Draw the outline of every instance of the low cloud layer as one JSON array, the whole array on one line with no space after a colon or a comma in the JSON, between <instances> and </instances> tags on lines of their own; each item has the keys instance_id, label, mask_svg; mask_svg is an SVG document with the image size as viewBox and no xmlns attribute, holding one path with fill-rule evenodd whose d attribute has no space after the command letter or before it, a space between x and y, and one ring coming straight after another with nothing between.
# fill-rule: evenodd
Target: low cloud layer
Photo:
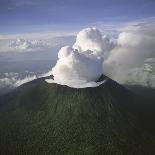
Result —
<instances>
[{"instance_id":1,"label":"low cloud layer","mask_svg":"<svg viewBox=\"0 0 155 155\"><path fill-rule=\"evenodd\" d=\"M37 76L35 75L27 75L27 76L22 78L19 73L9 72L11 73L5 73L4 72L3 77L0 78L0 89L7 88L5 89L9 89L17 87L25 83L33 80L37 78Z\"/></svg>"},{"instance_id":2,"label":"low cloud layer","mask_svg":"<svg viewBox=\"0 0 155 155\"><path fill-rule=\"evenodd\" d=\"M52 50L52 49L57 47L59 48L65 45L65 44L69 44L69 45L73 42L75 38L74 34L70 33L63 34L63 33L58 34L50 33L49 34L43 33L38 34L34 33L35 34L26 34L8 35L0 35L0 53L17 53L34 52L41 52L39 51L45 52L49 50L53 51Z\"/></svg>"},{"instance_id":3,"label":"low cloud layer","mask_svg":"<svg viewBox=\"0 0 155 155\"><path fill-rule=\"evenodd\" d=\"M72 47L70 46L66 46L61 48L58 54L58 60L55 66L52 70L53 75L54 77L54 81L50 80L47 80L47 82L54 82L60 84L78 88L87 87L93 87L98 85L96 82L98 78L102 75L102 65L104 60L103 57L105 51L109 48L108 45L110 44L108 38L105 37L103 38L100 32L95 28L87 28L80 31L77 35L76 41L75 43Z\"/></svg>"},{"instance_id":4,"label":"low cloud layer","mask_svg":"<svg viewBox=\"0 0 155 155\"><path fill-rule=\"evenodd\" d=\"M34 40L26 40L21 38L17 38L17 39L10 42L9 47L13 49L15 51L19 51L23 52L24 51L28 52L36 50L40 50L46 47L48 45L45 45L42 41Z\"/></svg>"},{"instance_id":5,"label":"low cloud layer","mask_svg":"<svg viewBox=\"0 0 155 155\"><path fill-rule=\"evenodd\" d=\"M142 67L136 68L136 67L129 70L127 76L129 78L124 79L126 80L125 83L130 85L130 84L147 86L148 87L155 87L155 75L152 75L153 70L152 66L148 64L145 64L141 66Z\"/></svg>"}]
</instances>

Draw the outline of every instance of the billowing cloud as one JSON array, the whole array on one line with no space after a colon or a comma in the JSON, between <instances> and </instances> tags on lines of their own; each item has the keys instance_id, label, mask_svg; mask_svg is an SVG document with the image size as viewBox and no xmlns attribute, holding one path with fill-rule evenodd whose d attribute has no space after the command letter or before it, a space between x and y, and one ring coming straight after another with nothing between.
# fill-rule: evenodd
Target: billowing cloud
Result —
<instances>
[{"instance_id":1,"label":"billowing cloud","mask_svg":"<svg viewBox=\"0 0 155 155\"><path fill-rule=\"evenodd\" d=\"M48 82L55 82L59 84L66 85L73 87L79 88L86 87L93 87L98 85L96 82L98 78L102 75L102 71L103 57L104 53L109 47L110 43L108 39L105 38L107 37L102 37L101 33L95 28L86 28L78 33L77 36L76 41L73 47L69 46L62 47L59 52L58 55L58 60L55 66L52 70L53 75L54 77L54 81L50 80L45 80Z\"/></svg>"},{"instance_id":2,"label":"billowing cloud","mask_svg":"<svg viewBox=\"0 0 155 155\"><path fill-rule=\"evenodd\" d=\"M76 40L73 36L69 35L68 37L64 36L58 36L55 38L48 38L50 35L46 34L43 40L37 40L36 36L30 39L18 39L12 38L12 43L9 48L15 51L30 51L36 49L37 52L39 48L42 48L42 51L46 51L46 47L49 47L48 51L52 51L51 48L53 46L62 47L58 54L58 60L55 67L48 74L40 75L43 76L54 74L54 80L48 80L48 82L55 82L61 84L67 85L73 87L86 87L97 86L96 79L103 73L113 79L121 83L129 83L145 85L155 86L155 26L155 22L151 21L151 22L144 21L140 23L133 23L130 25L126 25L126 27L120 27L117 36L115 33L115 36L111 35L111 38L108 37L95 28L90 28L84 29L78 33ZM9 83L8 79L0 79L4 83ZM4 43L0 41L0 52L4 50L1 47ZM63 47L65 45L73 45ZM10 51L8 49L3 51ZM13 82L15 84L17 80ZM47 37L48 39L44 39Z\"/></svg>"},{"instance_id":3,"label":"billowing cloud","mask_svg":"<svg viewBox=\"0 0 155 155\"><path fill-rule=\"evenodd\" d=\"M147 69L153 67L144 61L148 60L150 58L155 58L155 30L154 28L155 24L151 23L151 24L142 23L137 25L132 25L132 29L126 28L122 28L123 31L118 34L118 37L109 39L107 36L103 35L95 28L87 28L79 32L77 36L76 41L72 47L68 46L61 48L58 55L59 60L56 65L52 70L55 79L53 80L57 83L68 85L74 87L79 87L76 83L80 84L89 82L94 81L103 73L115 80L121 83L125 83L131 81L135 78L135 80L133 83L138 80L145 85L148 78L151 79L148 75L149 72L145 71L147 65ZM154 72L152 72L152 77L154 76ZM102 72L100 71L102 67ZM103 66L101 67L102 62ZM141 80L138 78L141 77Z\"/></svg>"},{"instance_id":4,"label":"billowing cloud","mask_svg":"<svg viewBox=\"0 0 155 155\"><path fill-rule=\"evenodd\" d=\"M93 53L94 55L103 57L103 56L105 52L110 50L112 46L112 41L111 43L109 39L106 35L102 35L100 31L98 29L94 28L87 28L82 30L78 33L75 44L72 46L76 49L81 52L83 51L87 51L88 50L93 51Z\"/></svg>"},{"instance_id":5,"label":"billowing cloud","mask_svg":"<svg viewBox=\"0 0 155 155\"><path fill-rule=\"evenodd\" d=\"M138 72L134 74L138 75L136 76L142 75L142 69L145 64L145 61L149 58L155 58L155 23L147 24L149 23L142 23L144 24L140 24L133 26L132 25L132 30L130 29L123 29L123 32L121 32L116 40L116 42L115 47L111 50L109 52L108 56L105 60L103 66L103 72L110 77L115 80L121 83L125 83L127 81L132 81L133 77L128 75L131 75L131 72ZM144 79L142 81L146 80L147 76L140 76ZM134 77L138 80L139 78L137 79L135 75ZM140 72L138 70L139 68Z\"/></svg>"}]
</instances>

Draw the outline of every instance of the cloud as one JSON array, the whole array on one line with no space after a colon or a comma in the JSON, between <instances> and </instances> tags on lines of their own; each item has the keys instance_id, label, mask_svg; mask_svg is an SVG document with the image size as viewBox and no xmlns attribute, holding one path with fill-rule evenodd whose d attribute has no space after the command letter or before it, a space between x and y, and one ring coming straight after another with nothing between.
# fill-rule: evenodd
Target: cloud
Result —
<instances>
[{"instance_id":1,"label":"cloud","mask_svg":"<svg viewBox=\"0 0 155 155\"><path fill-rule=\"evenodd\" d=\"M117 41L117 45L110 53L106 61L105 60L105 64L114 64L118 67L126 68L138 65L143 63L146 58L153 57L155 56L155 53L153 52L155 43L154 36L153 37L151 36L136 32L123 32L119 34Z\"/></svg>"},{"instance_id":2,"label":"cloud","mask_svg":"<svg viewBox=\"0 0 155 155\"><path fill-rule=\"evenodd\" d=\"M56 66L47 74L41 76L49 75L53 73L55 77L54 81L50 80L50 82L54 82L67 85L73 87L87 87L88 82L92 87L94 81L103 73L115 80L121 83L136 83L140 84L147 85L146 81L151 81L151 86L155 86L155 66L152 62L154 61L155 55L155 23L153 18L148 21L144 20L139 22L134 22L122 25L116 29L117 33L109 37L95 28L88 28L83 30L78 33L76 40L73 34L55 35L50 34L52 33L43 34L29 35L22 37L25 39L18 40L14 39L17 37L13 36L12 37L13 42L10 48L15 49L12 51L19 51L14 48L25 51L32 49L38 52L38 48L42 48L42 51L46 51L47 47L51 52L53 46L61 47L65 45L73 45L71 46L66 46L61 49L58 54L58 60ZM8 41L10 36L1 36L2 41ZM151 73L146 71L145 68L152 70ZM1 52L3 51L1 47L3 44L3 42L0 45ZM94 84L96 85L96 81Z\"/></svg>"},{"instance_id":3,"label":"cloud","mask_svg":"<svg viewBox=\"0 0 155 155\"><path fill-rule=\"evenodd\" d=\"M48 47L48 45L44 44L42 41L38 40L26 40L21 38L17 38L17 39L10 42L9 47L13 48L12 49L16 51L19 51L23 52L23 51L27 52L40 50L46 48L44 47Z\"/></svg>"},{"instance_id":4,"label":"cloud","mask_svg":"<svg viewBox=\"0 0 155 155\"><path fill-rule=\"evenodd\" d=\"M6 77L5 78L1 78L0 81L0 88L3 88L10 87L8 88L12 87L16 79L11 78L11 79Z\"/></svg>"},{"instance_id":5,"label":"cloud","mask_svg":"<svg viewBox=\"0 0 155 155\"><path fill-rule=\"evenodd\" d=\"M11 88L15 86L13 86L17 79L19 75L18 73L11 72L9 73L4 73L4 74L0 79L0 89L5 88Z\"/></svg>"},{"instance_id":6,"label":"cloud","mask_svg":"<svg viewBox=\"0 0 155 155\"><path fill-rule=\"evenodd\" d=\"M51 50L51 52L53 48L59 48L65 45L65 44L69 44L70 45L75 39L74 33L64 32L60 33L48 32L41 32L39 33L34 33L20 34L0 35L0 53L17 53L28 52L47 51Z\"/></svg>"},{"instance_id":7,"label":"cloud","mask_svg":"<svg viewBox=\"0 0 155 155\"><path fill-rule=\"evenodd\" d=\"M101 32L98 29L94 28L87 28L82 30L78 33L76 41L73 47L79 51L82 52L80 51L85 51L89 50L94 52L93 54L98 56L102 56L103 58L104 52L105 52L110 50L111 46L110 41L108 37L106 35L102 36Z\"/></svg>"},{"instance_id":8,"label":"cloud","mask_svg":"<svg viewBox=\"0 0 155 155\"><path fill-rule=\"evenodd\" d=\"M124 31L119 34L117 39L116 40L116 44L114 48L110 51L107 58L104 62L103 67L103 72L107 75L111 77L113 79L121 83L123 83L131 78L128 75L128 73L135 70L135 68L141 70L141 66L145 64L145 60L149 58L155 58L155 23L149 23L151 24L145 23L141 24L137 24L134 26L132 26L132 29L121 29Z\"/></svg>"},{"instance_id":9,"label":"cloud","mask_svg":"<svg viewBox=\"0 0 155 155\"><path fill-rule=\"evenodd\" d=\"M146 64L146 63L140 67L131 68L128 72L127 77L125 79L125 83L127 84L136 85L134 84L138 85L141 85L151 87L155 87L155 73L153 72L153 68L150 64Z\"/></svg>"},{"instance_id":10,"label":"cloud","mask_svg":"<svg viewBox=\"0 0 155 155\"><path fill-rule=\"evenodd\" d=\"M6 0L8 1L8 5L12 7L10 8L13 9L16 7L27 6L37 6L38 2L37 4L35 0L25 0L27 1L23 0Z\"/></svg>"},{"instance_id":11,"label":"cloud","mask_svg":"<svg viewBox=\"0 0 155 155\"><path fill-rule=\"evenodd\" d=\"M101 33L95 28L87 28L80 31L77 35L76 41L75 43L72 47L70 46L66 46L61 48L58 54L58 60L55 66L54 68L53 66L52 72L54 77L54 81L50 80L46 80L48 83L53 82L64 85L77 88L99 86L96 82L98 78L102 75L102 70L103 58L104 52L108 50L110 43L106 36L102 37Z\"/></svg>"},{"instance_id":12,"label":"cloud","mask_svg":"<svg viewBox=\"0 0 155 155\"><path fill-rule=\"evenodd\" d=\"M27 40L47 40L57 38L62 38L71 37L76 35L76 32L58 32L60 33L56 32L34 32L30 33L26 33L12 34L0 34L0 40L14 40L18 38L23 38Z\"/></svg>"},{"instance_id":13,"label":"cloud","mask_svg":"<svg viewBox=\"0 0 155 155\"><path fill-rule=\"evenodd\" d=\"M27 76L23 79L18 79L14 84L15 87L17 87L23 84L31 81L37 79L37 76L35 75L31 76Z\"/></svg>"},{"instance_id":14,"label":"cloud","mask_svg":"<svg viewBox=\"0 0 155 155\"><path fill-rule=\"evenodd\" d=\"M0 89L4 89L2 88L8 89L8 90L19 86L23 84L33 80L37 78L37 76L33 74L34 75L29 75L33 73L29 72L26 74L29 74L25 77L20 77L22 76L18 73L11 72L9 73L3 73L5 74L1 75L0 82Z\"/></svg>"},{"instance_id":15,"label":"cloud","mask_svg":"<svg viewBox=\"0 0 155 155\"><path fill-rule=\"evenodd\" d=\"M151 58L155 58L155 22L150 22L142 21L139 23L133 23L122 28L122 32L120 28L119 30L120 32L116 38L110 38L101 34L100 31L95 28L88 28L83 30L79 32L77 36L76 41L72 47L68 46L64 47L60 50L58 55L59 59L56 65L52 70L56 83L63 84L73 87L80 87L76 85L79 85L91 81L95 81L99 76L102 72L111 78L121 83L137 82L139 84L147 85L149 79L151 82L151 86L154 86L154 71L150 76L150 72L145 71L147 65L147 69L151 69L152 64L144 62ZM101 63L103 63L101 73Z\"/></svg>"}]
</instances>

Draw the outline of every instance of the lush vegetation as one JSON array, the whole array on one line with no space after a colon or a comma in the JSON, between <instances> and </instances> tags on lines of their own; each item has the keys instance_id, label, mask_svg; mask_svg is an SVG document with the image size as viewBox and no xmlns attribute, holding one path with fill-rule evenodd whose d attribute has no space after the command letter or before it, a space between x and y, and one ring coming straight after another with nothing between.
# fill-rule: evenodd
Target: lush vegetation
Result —
<instances>
[{"instance_id":1,"label":"lush vegetation","mask_svg":"<svg viewBox=\"0 0 155 155\"><path fill-rule=\"evenodd\" d=\"M151 155L155 154L155 138L153 134L141 126L141 122L137 114L133 107L145 101L140 99L116 83L110 80L105 84L95 88L75 89L55 84L48 84L42 80L36 83L30 83L21 87L13 92L0 98L0 154L9 155L32 154L41 155L45 154L58 155L56 154L65 155L86 155L84 154L93 155L129 155L127 154L134 155ZM141 111L138 112L140 115Z\"/></svg>"}]
</instances>

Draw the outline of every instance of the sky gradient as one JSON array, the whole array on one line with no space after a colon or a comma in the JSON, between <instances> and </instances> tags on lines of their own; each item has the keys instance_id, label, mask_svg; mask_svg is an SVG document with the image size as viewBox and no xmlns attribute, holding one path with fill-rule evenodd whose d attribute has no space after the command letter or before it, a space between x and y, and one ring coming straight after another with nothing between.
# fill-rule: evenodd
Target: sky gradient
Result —
<instances>
[{"instance_id":1,"label":"sky gradient","mask_svg":"<svg viewBox=\"0 0 155 155\"><path fill-rule=\"evenodd\" d=\"M141 19L153 17L155 16L155 1L153 0L95 0L38 0L0 0L0 33L14 33L23 32L56 31L65 31L78 30L82 27L88 26L94 23L100 23L98 22L107 23L112 23L127 22L136 20Z\"/></svg>"}]
</instances>

